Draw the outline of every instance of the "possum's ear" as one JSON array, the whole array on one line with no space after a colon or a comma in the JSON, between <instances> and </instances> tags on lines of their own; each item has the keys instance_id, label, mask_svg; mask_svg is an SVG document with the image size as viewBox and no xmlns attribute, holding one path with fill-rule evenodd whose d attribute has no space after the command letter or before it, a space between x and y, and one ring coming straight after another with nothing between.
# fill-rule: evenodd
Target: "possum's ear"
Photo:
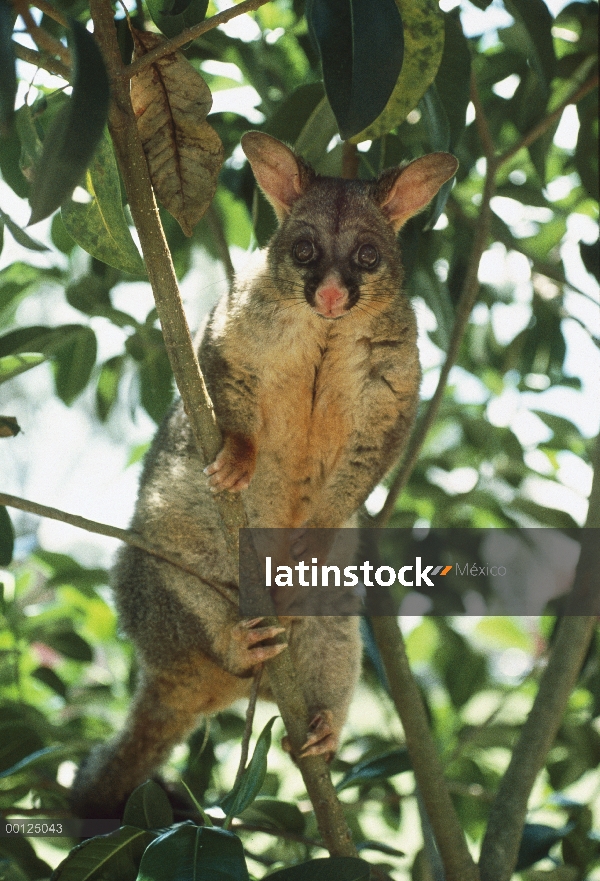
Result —
<instances>
[{"instance_id":1,"label":"possum's ear","mask_svg":"<svg viewBox=\"0 0 600 881\"><path fill-rule=\"evenodd\" d=\"M408 219L423 209L437 193L442 185L454 175L458 168L458 160L450 153L438 152L421 157L402 167L391 169L383 173L376 183L376 198L384 214L396 232L405 224Z\"/></svg>"},{"instance_id":2,"label":"possum's ear","mask_svg":"<svg viewBox=\"0 0 600 881\"><path fill-rule=\"evenodd\" d=\"M267 134L259 132L248 132L242 136L241 145L249 161L258 184L275 211L280 222L290 211L292 206L314 178L314 173L311 168L294 154L285 144Z\"/></svg>"}]
</instances>

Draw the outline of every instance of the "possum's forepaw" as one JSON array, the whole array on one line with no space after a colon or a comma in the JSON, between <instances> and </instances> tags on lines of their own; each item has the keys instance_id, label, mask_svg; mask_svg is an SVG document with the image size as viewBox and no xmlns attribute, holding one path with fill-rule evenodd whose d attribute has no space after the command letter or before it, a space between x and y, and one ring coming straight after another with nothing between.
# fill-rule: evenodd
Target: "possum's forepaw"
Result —
<instances>
[{"instance_id":1,"label":"possum's forepaw","mask_svg":"<svg viewBox=\"0 0 600 881\"><path fill-rule=\"evenodd\" d=\"M302 758L313 755L322 755L330 762L336 752L339 745L339 739L333 727L333 713L329 710L321 710L311 721L307 738L298 755ZM292 753L289 737L286 735L282 740L282 747L287 753Z\"/></svg>"},{"instance_id":2,"label":"possum's forepaw","mask_svg":"<svg viewBox=\"0 0 600 881\"><path fill-rule=\"evenodd\" d=\"M240 658L240 666L244 669L249 669L274 657L287 647L287 643L279 643L268 645L261 645L264 641L274 639L286 630L280 625L257 627L264 618L260 617L253 619L242 621L235 625L232 633Z\"/></svg>"},{"instance_id":3,"label":"possum's forepaw","mask_svg":"<svg viewBox=\"0 0 600 881\"><path fill-rule=\"evenodd\" d=\"M256 462L256 450L251 440L243 435L226 435L223 447L214 461L204 469L204 473L209 477L208 482L210 491L215 493L225 490L232 492L238 492L248 487L254 473Z\"/></svg>"}]
</instances>

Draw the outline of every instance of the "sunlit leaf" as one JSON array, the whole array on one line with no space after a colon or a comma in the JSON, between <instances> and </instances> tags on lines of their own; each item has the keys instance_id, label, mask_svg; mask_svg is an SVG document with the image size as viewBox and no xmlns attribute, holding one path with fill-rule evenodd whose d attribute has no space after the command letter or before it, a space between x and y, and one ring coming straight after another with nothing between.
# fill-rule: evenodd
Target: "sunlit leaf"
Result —
<instances>
[{"instance_id":1,"label":"sunlit leaf","mask_svg":"<svg viewBox=\"0 0 600 881\"><path fill-rule=\"evenodd\" d=\"M144 263L134 242L123 211L118 171L110 138L106 130L86 175L85 187L92 199L87 202L68 200L62 206L61 215L65 228L72 238L88 253L111 266L134 275L142 276L146 274Z\"/></svg>"},{"instance_id":2,"label":"sunlit leaf","mask_svg":"<svg viewBox=\"0 0 600 881\"><path fill-rule=\"evenodd\" d=\"M376 120L353 138L353 143L380 137L399 125L416 106L436 76L442 57L444 42L444 17L435 0L424 0L416 5L412 0L396 0L402 18L404 33L404 56L401 73L386 106Z\"/></svg>"}]
</instances>

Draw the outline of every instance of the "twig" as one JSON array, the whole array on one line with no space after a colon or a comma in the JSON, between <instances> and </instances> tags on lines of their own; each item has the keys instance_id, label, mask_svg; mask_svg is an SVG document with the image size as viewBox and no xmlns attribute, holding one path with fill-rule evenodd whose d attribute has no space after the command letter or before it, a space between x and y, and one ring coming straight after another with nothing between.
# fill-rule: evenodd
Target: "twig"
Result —
<instances>
[{"instance_id":1,"label":"twig","mask_svg":"<svg viewBox=\"0 0 600 881\"><path fill-rule=\"evenodd\" d=\"M21 60L43 69L50 73L61 77L67 81L70 81L71 75L71 70L61 62L44 52L39 52L30 48L26 47L14 40L12 44L15 56Z\"/></svg>"},{"instance_id":2,"label":"twig","mask_svg":"<svg viewBox=\"0 0 600 881\"><path fill-rule=\"evenodd\" d=\"M149 542L138 533L131 530L125 530L114 526L89 519L5 493L0 493L0 504L42 517L58 521L92 533L114 538L127 544L141 549L151 555L170 563L206 583L206 580L199 571L190 566L176 553L160 548ZM232 599L227 592L211 581L211 586L232 604Z\"/></svg>"},{"instance_id":3,"label":"twig","mask_svg":"<svg viewBox=\"0 0 600 881\"><path fill-rule=\"evenodd\" d=\"M590 92L598 86L599 76L597 72L578 88L559 105L555 110L545 117L526 134L519 142L499 156L497 159L499 167L507 162L522 149L529 146L533 143L550 128L555 122L559 120L562 114L568 105L577 103Z\"/></svg>"},{"instance_id":4,"label":"twig","mask_svg":"<svg viewBox=\"0 0 600 881\"><path fill-rule=\"evenodd\" d=\"M33 18L29 9L28 0L13 0L16 11L22 19L29 34L39 49L49 54L58 56L65 65L70 65L70 53L66 46L46 32L44 29L39 27Z\"/></svg>"},{"instance_id":5,"label":"twig","mask_svg":"<svg viewBox=\"0 0 600 881\"><path fill-rule=\"evenodd\" d=\"M358 146L348 141L344 141L342 147L342 178L352 180L356 179L358 175L359 163Z\"/></svg>"},{"instance_id":6,"label":"twig","mask_svg":"<svg viewBox=\"0 0 600 881\"><path fill-rule=\"evenodd\" d=\"M479 874L470 854L444 779L443 768L434 743L420 692L410 669L403 638L395 616L372 617L372 625L385 668L392 698L403 727L416 779L436 840L447 876L447 881L479 881Z\"/></svg>"},{"instance_id":7,"label":"twig","mask_svg":"<svg viewBox=\"0 0 600 881\"><path fill-rule=\"evenodd\" d=\"M69 27L66 17L62 15L62 13L45 0L32 0L31 5L40 10L45 15L66 28Z\"/></svg>"},{"instance_id":8,"label":"twig","mask_svg":"<svg viewBox=\"0 0 600 881\"><path fill-rule=\"evenodd\" d=\"M261 664L254 676L252 688L246 712L245 727L241 743L241 751L239 763L234 784L235 787L243 775L247 762L249 750L249 744L252 732L253 723L261 678L263 671L263 665Z\"/></svg>"},{"instance_id":9,"label":"twig","mask_svg":"<svg viewBox=\"0 0 600 881\"><path fill-rule=\"evenodd\" d=\"M146 66L152 64L165 55L173 52L188 43L196 39L210 30L242 14L254 11L270 0L242 0L244 1L223 11L196 25L187 29L134 61L127 67L126 72L129 77L136 75Z\"/></svg>"}]
</instances>

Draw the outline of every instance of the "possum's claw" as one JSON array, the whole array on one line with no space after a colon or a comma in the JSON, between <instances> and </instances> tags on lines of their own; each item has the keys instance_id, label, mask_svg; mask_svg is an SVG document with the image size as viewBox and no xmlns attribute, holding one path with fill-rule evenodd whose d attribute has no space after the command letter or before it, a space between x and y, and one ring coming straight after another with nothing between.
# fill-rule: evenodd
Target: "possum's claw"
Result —
<instances>
[{"instance_id":1,"label":"possum's claw","mask_svg":"<svg viewBox=\"0 0 600 881\"><path fill-rule=\"evenodd\" d=\"M232 434L225 437L224 444L214 461L204 469L204 473L209 476L208 480L210 491L215 493L225 490L232 492L238 492L248 487L254 473L256 462L256 450L251 440L241 435Z\"/></svg>"},{"instance_id":2,"label":"possum's claw","mask_svg":"<svg viewBox=\"0 0 600 881\"><path fill-rule=\"evenodd\" d=\"M315 755L322 755L330 762L336 752L339 745L339 738L333 727L333 713L329 710L322 710L314 716L309 726L309 732L306 740L299 753L300 758ZM282 740L282 747L287 753L292 753L289 737L286 735Z\"/></svg>"}]
</instances>

